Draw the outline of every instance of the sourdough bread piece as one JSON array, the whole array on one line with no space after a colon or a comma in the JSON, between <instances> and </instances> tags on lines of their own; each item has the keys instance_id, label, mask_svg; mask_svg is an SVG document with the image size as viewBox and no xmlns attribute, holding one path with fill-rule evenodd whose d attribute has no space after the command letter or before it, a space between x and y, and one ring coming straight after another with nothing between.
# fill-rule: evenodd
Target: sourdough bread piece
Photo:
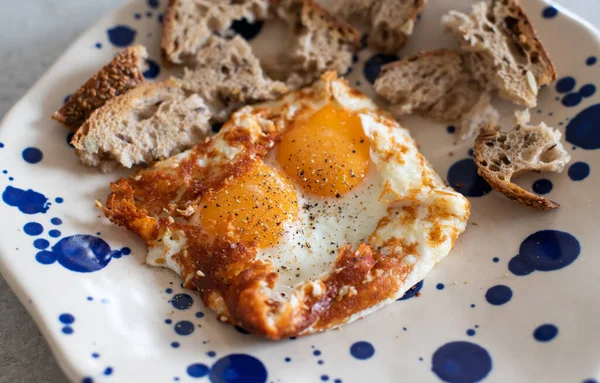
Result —
<instances>
[{"instance_id":1,"label":"sourdough bread piece","mask_svg":"<svg viewBox=\"0 0 600 383\"><path fill-rule=\"evenodd\" d=\"M384 66L374 85L374 90L391 104L390 111L397 116L415 113L442 122L454 124L458 127L457 138L464 139L477 133L479 129L490 124L496 124L498 120L498 113L490 104L490 97L487 91L481 88L470 76L464 67L462 58L459 52L451 50L438 50L418 54Z\"/></svg>"},{"instance_id":2,"label":"sourdough bread piece","mask_svg":"<svg viewBox=\"0 0 600 383\"><path fill-rule=\"evenodd\" d=\"M367 41L370 47L374 50L388 54L396 54L405 44L408 38L413 32L419 15L423 10L427 2L426 0L341 0L336 6L336 13L347 20L356 20L368 25L370 29Z\"/></svg>"},{"instance_id":3,"label":"sourdough bread piece","mask_svg":"<svg viewBox=\"0 0 600 383\"><path fill-rule=\"evenodd\" d=\"M275 15L287 23L293 38L285 52L275 58L267 58L261 62L266 73L279 80L285 80L288 86L293 89L309 84L319 79L322 74L328 71L334 71L341 75L347 73L352 63L353 54L360 48L360 33L351 26L327 11L313 0L272 0Z\"/></svg>"},{"instance_id":4,"label":"sourdough bread piece","mask_svg":"<svg viewBox=\"0 0 600 383\"><path fill-rule=\"evenodd\" d=\"M516 112L517 126L512 130L505 133L501 132L498 127L489 127L483 130L477 138L474 147L474 160L478 168L478 172L495 190L520 203L543 210L553 209L559 207L558 203L530 192L511 182L512 177L530 171L546 171L561 172L570 160L570 156L564 149L560 141L561 133L549 127L543 122L536 126L527 125L530 118L529 111Z\"/></svg>"},{"instance_id":5,"label":"sourdough bread piece","mask_svg":"<svg viewBox=\"0 0 600 383\"><path fill-rule=\"evenodd\" d=\"M201 97L184 90L176 83L168 80L160 83L144 83L124 94L109 100L103 107L96 110L76 133L71 142L82 162L87 165L98 166L105 172L113 169L118 163L128 168L138 164L147 164L154 161L167 158L189 147L205 138L210 130L209 120L210 114Z\"/></svg>"},{"instance_id":6,"label":"sourdough bread piece","mask_svg":"<svg viewBox=\"0 0 600 383\"><path fill-rule=\"evenodd\" d=\"M287 86L281 82L272 80L263 73L259 61L254 55L250 46L242 37L236 36L230 41L217 36L211 36L204 47L199 50L192 68L185 68L182 79L172 79L180 84L183 88L201 96L216 121L223 122L227 120L232 112L244 105L277 98L287 92Z\"/></svg>"},{"instance_id":7,"label":"sourdough bread piece","mask_svg":"<svg viewBox=\"0 0 600 383\"><path fill-rule=\"evenodd\" d=\"M528 107L536 107L538 91L541 87L555 81L556 73L552 61L537 36L533 26L520 6L518 0L486 0L473 5L471 14L468 15L457 11L452 11L441 19L446 29L455 35L461 44L461 50L465 55L466 66L480 85L489 90L498 90L500 96L515 103Z\"/></svg>"},{"instance_id":8,"label":"sourdough bread piece","mask_svg":"<svg viewBox=\"0 0 600 383\"><path fill-rule=\"evenodd\" d=\"M126 48L116 55L111 61L95 74L82 86L78 89L58 111L54 112L51 118L59 122L72 131L75 132L96 109L102 106L111 98L124 93L143 82L142 65L147 56L146 48L140 45Z\"/></svg>"},{"instance_id":9,"label":"sourdough bread piece","mask_svg":"<svg viewBox=\"0 0 600 383\"><path fill-rule=\"evenodd\" d=\"M175 64L181 64L195 57L198 51L213 34L225 35L235 20L244 19L253 22L266 19L269 14L269 0L169 0L168 6L164 16L161 46L162 55L165 60Z\"/></svg>"}]
</instances>

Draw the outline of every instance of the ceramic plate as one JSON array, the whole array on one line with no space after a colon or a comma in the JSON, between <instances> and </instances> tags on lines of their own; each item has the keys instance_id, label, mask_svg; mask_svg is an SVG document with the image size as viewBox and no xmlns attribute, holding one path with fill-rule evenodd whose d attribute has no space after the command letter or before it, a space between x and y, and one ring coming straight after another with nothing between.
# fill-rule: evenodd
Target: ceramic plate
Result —
<instances>
[{"instance_id":1,"label":"ceramic plate","mask_svg":"<svg viewBox=\"0 0 600 383\"><path fill-rule=\"evenodd\" d=\"M7 115L0 131L0 217L0 265L3 274L42 330L62 368L74 382L370 382L569 382L591 382L600 377L600 356L598 318L600 303L599 212L596 193L600 185L600 95L595 91L600 71L600 43L598 32L568 13L537 0L522 1L556 65L560 80L540 92L539 107L532 110L534 123L542 120L560 129L573 161L562 174L532 174L518 179L520 184L561 203L561 209L545 213L526 208L496 194L477 174L471 155L471 142L453 145L452 128L414 117L403 120L436 170L472 202L472 216L467 230L459 239L453 252L404 298L367 317L341 329L302 338L271 342L219 322L193 291L184 290L173 272L143 266L145 247L136 236L109 223L94 206L93 200L106 200L109 182L131 172L104 174L81 165L69 146L66 130L48 118L64 99L123 47L136 42L148 46L150 55L145 75L152 80L169 74L158 65L161 16L166 0L132 2L104 19L82 36ZM450 8L468 10L470 0L432 0L422 16L422 21L402 54L454 45L451 37L444 35L438 21ZM372 95L371 82L383 63L395 59L362 50L348 78L352 86ZM236 29L256 45L261 45L260 25L236 24ZM497 101L505 127L511 126L513 106Z\"/></svg>"}]
</instances>

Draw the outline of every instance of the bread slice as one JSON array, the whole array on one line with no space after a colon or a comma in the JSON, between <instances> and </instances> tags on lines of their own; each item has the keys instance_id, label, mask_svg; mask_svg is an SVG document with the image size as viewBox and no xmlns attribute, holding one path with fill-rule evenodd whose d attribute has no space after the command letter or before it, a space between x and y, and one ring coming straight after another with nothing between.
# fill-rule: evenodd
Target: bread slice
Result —
<instances>
[{"instance_id":1,"label":"bread slice","mask_svg":"<svg viewBox=\"0 0 600 383\"><path fill-rule=\"evenodd\" d=\"M465 69L460 52L452 50L438 50L418 54L386 65L382 69L374 85L374 90L391 104L390 111L397 116L416 113L435 120L456 125L458 129L457 137L462 140L477 133L479 129L490 124L496 124L498 120L498 113L490 104L490 95L474 81Z\"/></svg>"},{"instance_id":2,"label":"bread slice","mask_svg":"<svg viewBox=\"0 0 600 383\"><path fill-rule=\"evenodd\" d=\"M100 166L102 171L111 170L119 163L127 168L139 164L146 164L160 159L164 159L185 149L202 140L210 130L209 120L210 114L202 99L197 94L191 94L180 87L177 83L168 80L160 83L144 83L124 94L111 99L105 105L94 112L76 133L71 142L82 162L91 166Z\"/></svg>"},{"instance_id":3,"label":"bread slice","mask_svg":"<svg viewBox=\"0 0 600 383\"><path fill-rule=\"evenodd\" d=\"M269 12L269 0L169 0L168 6L164 16L161 46L162 55L165 60L177 64L185 63L189 59L193 59L198 51L205 43L212 34L224 35L235 20L245 19L251 22L267 19Z\"/></svg>"},{"instance_id":4,"label":"bread slice","mask_svg":"<svg viewBox=\"0 0 600 383\"><path fill-rule=\"evenodd\" d=\"M489 127L483 130L477 138L474 147L474 160L478 168L478 173L496 190L511 199L542 210L547 210L559 207L558 203L530 192L511 182L512 177L530 171L546 171L561 172L570 160L570 156L563 147L560 141L561 133L547 126L543 122L536 126L527 125L530 118L528 110L516 113L517 126L512 130L505 133L501 132L498 127Z\"/></svg>"},{"instance_id":5,"label":"bread slice","mask_svg":"<svg viewBox=\"0 0 600 383\"><path fill-rule=\"evenodd\" d=\"M412 34L419 15L423 10L426 4L427 0L343 0L336 3L336 13L347 20L357 20L370 26L367 41L370 47L374 50L388 54L396 54L405 44L408 38Z\"/></svg>"},{"instance_id":6,"label":"bread slice","mask_svg":"<svg viewBox=\"0 0 600 383\"><path fill-rule=\"evenodd\" d=\"M469 15L456 11L452 11L441 19L446 29L454 34L461 44L461 50L464 54L467 67L480 85L489 90L498 90L500 96L515 103L529 107L536 107L538 91L541 87L555 81L556 73L552 61L537 36L533 26L520 6L518 0L486 0L473 5L471 14Z\"/></svg>"},{"instance_id":7,"label":"bread slice","mask_svg":"<svg viewBox=\"0 0 600 383\"><path fill-rule=\"evenodd\" d=\"M75 132L95 110L105 104L110 98L124 93L143 82L142 65L147 56L146 48L140 45L126 48L116 55L111 61L95 74L82 86L78 89L58 111L54 112L51 118L59 122L72 131Z\"/></svg>"},{"instance_id":8,"label":"bread slice","mask_svg":"<svg viewBox=\"0 0 600 383\"><path fill-rule=\"evenodd\" d=\"M244 105L261 101L275 99L287 92L287 87L281 82L272 80L264 75L258 60L254 55L250 46L242 37L236 36L230 40L215 36L211 36L207 41L205 46L198 51L193 68L184 68L184 73L182 79L172 79L178 82L187 90L199 94L205 102L216 121L225 122L233 111Z\"/></svg>"},{"instance_id":9,"label":"bread slice","mask_svg":"<svg viewBox=\"0 0 600 383\"><path fill-rule=\"evenodd\" d=\"M351 26L327 11L313 0L272 0L275 15L287 23L294 38L285 48L285 52L275 58L261 60L265 72L274 78L285 81L289 87L295 89L319 79L322 74L328 71L334 71L342 75L347 73L352 63L353 54L360 48L360 33Z\"/></svg>"}]
</instances>

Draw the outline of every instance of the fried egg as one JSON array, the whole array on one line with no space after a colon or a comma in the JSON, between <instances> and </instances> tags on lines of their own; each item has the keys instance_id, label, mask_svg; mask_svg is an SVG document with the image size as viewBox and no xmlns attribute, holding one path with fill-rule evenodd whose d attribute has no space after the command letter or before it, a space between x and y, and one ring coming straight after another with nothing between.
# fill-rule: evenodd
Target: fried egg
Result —
<instances>
[{"instance_id":1,"label":"fried egg","mask_svg":"<svg viewBox=\"0 0 600 383\"><path fill-rule=\"evenodd\" d=\"M103 210L110 220L137 233L148 245L147 264L171 269L182 277L186 287L197 289L206 305L215 311L220 319L273 339L319 332L351 322L399 298L450 252L458 236L464 231L469 215L469 203L463 196L446 186L418 150L408 131L388 114L333 73L327 73L312 86L288 94L279 100L245 107L237 111L215 136L189 150L112 184L112 192Z\"/></svg>"}]
</instances>

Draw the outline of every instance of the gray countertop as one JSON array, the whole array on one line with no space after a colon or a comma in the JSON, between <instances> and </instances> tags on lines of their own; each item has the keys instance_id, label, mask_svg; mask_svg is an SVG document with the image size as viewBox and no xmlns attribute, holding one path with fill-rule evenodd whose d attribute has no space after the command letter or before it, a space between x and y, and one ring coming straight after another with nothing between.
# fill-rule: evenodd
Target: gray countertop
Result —
<instances>
[{"instance_id":1,"label":"gray countertop","mask_svg":"<svg viewBox=\"0 0 600 383\"><path fill-rule=\"evenodd\" d=\"M11 106L21 98L25 93L62 53L72 41L103 15L125 3L127 0L29 0L11 1L5 0L0 2L0 90L0 116L4 116ZM0 277L0 382L31 382L42 383L46 382L59 383L68 381L58 367L38 329L2 277ZM556 0L555 3L564 5L577 14L582 15L596 26L600 26L600 0ZM442 0L429 0L433 2Z\"/></svg>"}]
</instances>

